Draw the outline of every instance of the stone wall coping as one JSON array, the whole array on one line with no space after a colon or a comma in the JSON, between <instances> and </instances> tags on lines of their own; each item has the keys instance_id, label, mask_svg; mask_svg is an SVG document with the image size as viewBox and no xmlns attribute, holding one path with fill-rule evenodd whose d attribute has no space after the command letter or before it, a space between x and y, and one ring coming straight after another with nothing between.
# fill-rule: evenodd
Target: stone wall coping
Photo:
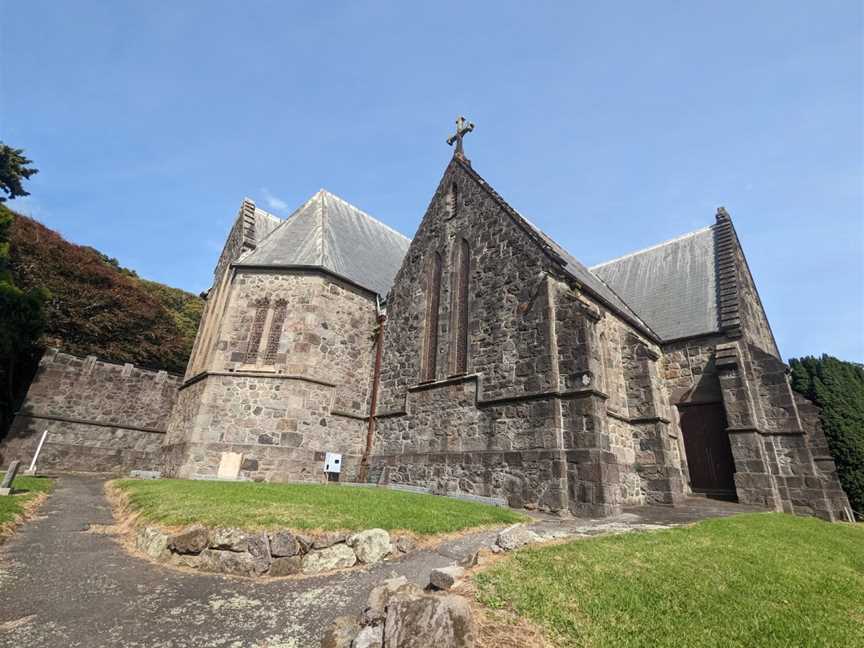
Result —
<instances>
[{"instance_id":1,"label":"stone wall coping","mask_svg":"<svg viewBox=\"0 0 864 648\"><path fill-rule=\"evenodd\" d=\"M328 387L335 388L339 386L335 383L313 377L295 374L277 373L266 371L203 371L187 379L178 389L181 390L210 377L247 377L262 378L280 380L297 380Z\"/></svg>"},{"instance_id":2,"label":"stone wall coping","mask_svg":"<svg viewBox=\"0 0 864 648\"><path fill-rule=\"evenodd\" d=\"M23 411L19 411L14 415L26 418L45 420L68 423L129 430L145 432L157 434L165 434L166 430L154 428L134 426L117 423L107 422L49 415L45 414L39 414Z\"/></svg>"},{"instance_id":3,"label":"stone wall coping","mask_svg":"<svg viewBox=\"0 0 864 648\"><path fill-rule=\"evenodd\" d=\"M101 359L97 356L91 355L84 357L65 352L58 348L54 347L50 347L45 352L40 360L40 365L46 365L55 363L61 357L73 358L92 365L99 365L119 368L126 378L134 371L153 376L159 376L161 375L178 382L184 377L180 374L157 368L121 362L116 362L105 359Z\"/></svg>"},{"instance_id":4,"label":"stone wall coping","mask_svg":"<svg viewBox=\"0 0 864 648\"><path fill-rule=\"evenodd\" d=\"M741 427L727 427L725 431L729 434L750 433L756 432L762 436L804 436L807 434L802 430L766 430L756 427L745 426Z\"/></svg>"},{"instance_id":5,"label":"stone wall coping","mask_svg":"<svg viewBox=\"0 0 864 648\"><path fill-rule=\"evenodd\" d=\"M407 392L414 392L435 389L473 380L476 382L475 402L477 407L488 407L503 404L550 398L569 399L589 397L593 396L607 401L610 395L591 387L566 390L546 390L546 391L507 395L491 398L482 397L483 390L483 375L479 373L473 373L457 376L453 376L440 380L421 383L407 387ZM384 417L406 415L408 410L392 411L380 414L375 418Z\"/></svg>"}]
</instances>

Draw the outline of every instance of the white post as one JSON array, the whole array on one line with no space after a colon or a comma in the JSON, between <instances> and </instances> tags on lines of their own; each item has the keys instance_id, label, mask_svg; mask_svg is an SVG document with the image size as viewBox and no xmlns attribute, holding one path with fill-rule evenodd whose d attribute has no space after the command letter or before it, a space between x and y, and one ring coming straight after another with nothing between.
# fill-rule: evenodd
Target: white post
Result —
<instances>
[{"instance_id":1,"label":"white post","mask_svg":"<svg viewBox=\"0 0 864 648\"><path fill-rule=\"evenodd\" d=\"M36 451L32 460L30 466L26 472L28 474L34 474L37 460L42 448L48 433L47 428L43 433L43 434L37 447Z\"/></svg>"}]
</instances>

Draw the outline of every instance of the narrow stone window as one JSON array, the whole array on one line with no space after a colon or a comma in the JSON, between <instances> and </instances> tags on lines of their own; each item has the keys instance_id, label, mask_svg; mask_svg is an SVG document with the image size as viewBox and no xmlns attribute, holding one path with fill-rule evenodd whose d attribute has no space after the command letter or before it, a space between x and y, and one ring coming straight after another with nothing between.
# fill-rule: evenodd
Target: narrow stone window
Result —
<instances>
[{"instance_id":1,"label":"narrow stone window","mask_svg":"<svg viewBox=\"0 0 864 648\"><path fill-rule=\"evenodd\" d=\"M264 353L263 362L266 366L275 364L282 332L282 328L285 320L287 308L287 301L284 299L277 299L274 305L274 309Z\"/></svg>"},{"instance_id":2,"label":"narrow stone window","mask_svg":"<svg viewBox=\"0 0 864 648\"><path fill-rule=\"evenodd\" d=\"M468 334L468 298L470 275L470 250L466 239L460 239L455 250L455 256L451 276L451 329L452 333L451 342L451 358L453 374L462 374L466 372L467 368Z\"/></svg>"},{"instance_id":3,"label":"narrow stone window","mask_svg":"<svg viewBox=\"0 0 864 648\"><path fill-rule=\"evenodd\" d=\"M246 364L255 364L258 357L259 349L270 304L270 299L266 297L260 299L255 302L255 313L249 337L245 360Z\"/></svg>"},{"instance_id":4,"label":"narrow stone window","mask_svg":"<svg viewBox=\"0 0 864 648\"><path fill-rule=\"evenodd\" d=\"M458 194L458 190L455 182L451 183L447 198L448 219L457 216Z\"/></svg>"},{"instance_id":5,"label":"narrow stone window","mask_svg":"<svg viewBox=\"0 0 864 648\"><path fill-rule=\"evenodd\" d=\"M421 381L431 381L436 379L438 340L439 314L442 262L440 253L436 252L431 260L427 272L425 329L423 354L421 364Z\"/></svg>"}]
</instances>

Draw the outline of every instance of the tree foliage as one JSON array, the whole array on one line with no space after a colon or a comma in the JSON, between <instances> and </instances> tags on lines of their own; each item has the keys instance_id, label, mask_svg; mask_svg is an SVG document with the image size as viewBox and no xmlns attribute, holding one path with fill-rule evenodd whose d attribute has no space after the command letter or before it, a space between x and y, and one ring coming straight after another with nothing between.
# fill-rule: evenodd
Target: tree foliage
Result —
<instances>
[{"instance_id":1,"label":"tree foliage","mask_svg":"<svg viewBox=\"0 0 864 648\"><path fill-rule=\"evenodd\" d=\"M40 286L32 286L25 290L16 285L10 265L10 236L17 216L3 204L7 199L30 195L23 187L23 182L39 171L29 166L32 162L24 156L22 149L15 149L0 142L0 431L10 423L21 394L20 386L22 373L29 376L29 372L21 370L32 365L38 353L37 341L45 326L43 304L48 298L48 292Z\"/></svg>"},{"instance_id":2,"label":"tree foliage","mask_svg":"<svg viewBox=\"0 0 864 648\"><path fill-rule=\"evenodd\" d=\"M138 278L134 272L121 267L116 261L89 247L74 245L40 223L23 215L17 215L10 233L10 269L21 288L45 287L51 294L45 305L46 325L40 340L42 346L58 348L78 356L95 355L107 361L133 363L137 365L182 373L191 350L204 302L194 294Z\"/></svg>"},{"instance_id":3,"label":"tree foliage","mask_svg":"<svg viewBox=\"0 0 864 648\"><path fill-rule=\"evenodd\" d=\"M790 360L793 388L820 407L823 428L832 454L836 464L840 481L849 498L854 511L864 512L864 366L824 355L819 358L809 356Z\"/></svg>"},{"instance_id":4,"label":"tree foliage","mask_svg":"<svg viewBox=\"0 0 864 648\"><path fill-rule=\"evenodd\" d=\"M23 181L38 173L38 169L28 166L33 162L25 157L22 149L16 149L0 142L0 190L7 196L0 195L0 203L6 202L7 198L11 199L31 195L23 187Z\"/></svg>"}]
</instances>

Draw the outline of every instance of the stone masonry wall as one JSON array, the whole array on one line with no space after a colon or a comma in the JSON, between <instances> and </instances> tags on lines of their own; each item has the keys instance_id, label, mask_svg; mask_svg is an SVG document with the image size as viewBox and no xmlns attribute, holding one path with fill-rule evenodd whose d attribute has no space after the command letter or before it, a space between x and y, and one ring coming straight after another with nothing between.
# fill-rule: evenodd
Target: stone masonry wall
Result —
<instances>
[{"instance_id":1,"label":"stone masonry wall","mask_svg":"<svg viewBox=\"0 0 864 648\"><path fill-rule=\"evenodd\" d=\"M662 415L669 407L657 370L658 349L577 286L511 216L484 182L456 161L449 166L414 239L388 302L381 400L373 463L386 480L429 487L438 492L464 492L507 499L513 506L537 507L593 515L619 512L622 502L668 501L673 495L660 495L663 489L681 492L680 459L672 430ZM468 375L454 376L450 362L459 336L451 334L453 248L464 240L470 252ZM443 259L434 381L426 382L421 370L427 313L429 258L437 252ZM638 357L640 385L629 385L622 364L621 345L647 350ZM648 448L656 471L644 478L634 474L638 443ZM621 410L614 424L606 413L607 399ZM630 409L641 413L631 421ZM632 477L624 486L623 472Z\"/></svg>"},{"instance_id":2,"label":"stone masonry wall","mask_svg":"<svg viewBox=\"0 0 864 648\"><path fill-rule=\"evenodd\" d=\"M30 461L43 431L47 429L49 433L39 459L39 467L58 469L105 472L124 472L130 469L155 469L160 461L160 449L172 407L176 399L180 378L162 371L154 371L138 368L130 364L120 365L99 361L94 356L84 359L49 349L42 359L25 401L0 449L3 464L13 459Z\"/></svg>"},{"instance_id":3,"label":"stone masonry wall","mask_svg":"<svg viewBox=\"0 0 864 648\"><path fill-rule=\"evenodd\" d=\"M223 452L241 452L244 456L241 477L272 481L323 479L324 451L343 453L343 479L350 478L356 470L364 446L376 318L374 296L321 273L235 269L221 324L215 339L207 370L191 379L183 388L171 422L165 451L166 471L182 477L215 475ZM272 353L249 354L252 331L258 325L261 351L272 345ZM256 313L263 298L270 304L267 317L256 324ZM285 311L282 321L276 314L276 303Z\"/></svg>"},{"instance_id":4,"label":"stone masonry wall","mask_svg":"<svg viewBox=\"0 0 864 648\"><path fill-rule=\"evenodd\" d=\"M556 407L548 393L557 389L550 335L547 275L551 262L490 196L456 163L450 165L411 245L388 300L388 319L385 339L378 424L373 461L391 481L426 486L437 492L464 492L482 496L505 497L515 506L566 507L563 457L557 436ZM464 240L469 251L468 330L467 377L454 377L451 325L453 321L454 248ZM437 252L443 260L437 334L435 382L421 386L421 361L426 322L427 276L431 256Z\"/></svg>"}]
</instances>

